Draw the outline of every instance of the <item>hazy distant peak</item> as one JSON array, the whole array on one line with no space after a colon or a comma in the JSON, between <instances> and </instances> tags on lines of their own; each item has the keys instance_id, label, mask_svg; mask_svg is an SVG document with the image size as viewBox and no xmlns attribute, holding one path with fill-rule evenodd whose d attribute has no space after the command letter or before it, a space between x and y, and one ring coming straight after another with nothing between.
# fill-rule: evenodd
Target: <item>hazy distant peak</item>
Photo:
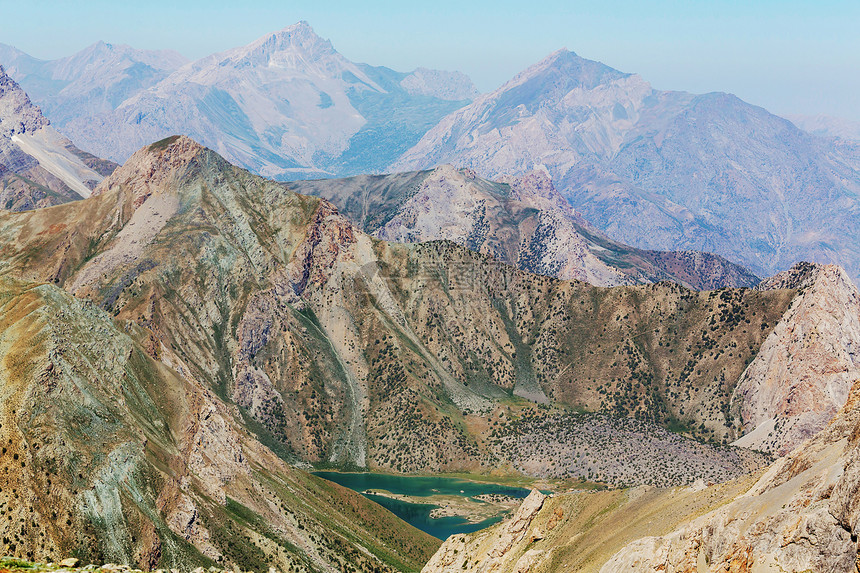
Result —
<instances>
[{"instance_id":1,"label":"hazy distant peak","mask_svg":"<svg viewBox=\"0 0 860 573\"><path fill-rule=\"evenodd\" d=\"M854 121L846 119L824 115L807 116L801 115L788 115L784 116L799 128L812 134L823 137L832 137L850 140L860 140L860 121Z\"/></svg>"},{"instance_id":2,"label":"hazy distant peak","mask_svg":"<svg viewBox=\"0 0 860 573\"><path fill-rule=\"evenodd\" d=\"M332 56L337 54L331 42L318 36L307 22L301 21L280 30L266 35L253 42L241 50L245 52L244 56L250 58L264 58L267 62L275 55L282 52L299 52L303 54L318 57Z\"/></svg>"},{"instance_id":3,"label":"hazy distant peak","mask_svg":"<svg viewBox=\"0 0 860 573\"><path fill-rule=\"evenodd\" d=\"M169 78L168 83L173 86L188 81L210 85L237 73L247 73L248 69L264 70L269 69L305 76L309 75L321 78L355 78L377 92L385 93L384 89L371 79L354 64L337 52L330 41L317 35L307 23L302 21L281 30L265 35L246 45L208 56L191 64Z\"/></svg>"},{"instance_id":4,"label":"hazy distant peak","mask_svg":"<svg viewBox=\"0 0 860 573\"><path fill-rule=\"evenodd\" d=\"M104 70L111 70L115 73L121 73L130 66L138 63L162 72L170 72L177 69L189 61L177 52L169 50L149 50L137 49L125 44L113 44L99 41L70 56L48 63L52 79L79 83L86 80L100 82L106 75Z\"/></svg>"},{"instance_id":5,"label":"hazy distant peak","mask_svg":"<svg viewBox=\"0 0 860 573\"><path fill-rule=\"evenodd\" d=\"M560 87L570 89L577 87L592 89L597 86L615 80L631 76L632 74L623 73L600 62L583 58L566 48L562 48L552 53L539 62L528 68L513 78L507 85L513 85L549 75L561 81Z\"/></svg>"}]
</instances>

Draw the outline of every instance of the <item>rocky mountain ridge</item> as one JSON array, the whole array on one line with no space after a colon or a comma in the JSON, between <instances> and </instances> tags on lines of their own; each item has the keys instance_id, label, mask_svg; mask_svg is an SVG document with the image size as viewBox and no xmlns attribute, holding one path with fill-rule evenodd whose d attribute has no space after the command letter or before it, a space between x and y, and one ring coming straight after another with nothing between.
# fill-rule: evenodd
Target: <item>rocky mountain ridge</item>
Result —
<instances>
[{"instance_id":1,"label":"rocky mountain ridge","mask_svg":"<svg viewBox=\"0 0 860 573\"><path fill-rule=\"evenodd\" d=\"M800 260L842 264L856 283L860 270L856 236L860 174L857 142L828 140L805 133L790 122L728 94L715 93L700 95L655 90L640 76L625 74L562 49L517 75L506 84L445 118L389 168L395 171L427 169L444 163L470 169L489 179L522 174L536 168L547 169L556 187L588 221L617 240L644 249L709 251L738 262L762 276L773 274Z\"/></svg>"},{"instance_id":2,"label":"rocky mountain ridge","mask_svg":"<svg viewBox=\"0 0 860 573\"><path fill-rule=\"evenodd\" d=\"M14 512L0 527L20 555L52 555L78 546L83 554L135 563L252 563L260 567L339 570L346 561L363 570L412 570L436 546L353 495L313 479L286 463L319 463L402 472L493 471L634 483L689 483L699 479L737 479L766 460L726 443L746 432L734 409L765 396L759 392L731 400L739 379L782 320L802 321L809 313L788 313L799 298L846 286L833 280L811 289L813 265L773 284L792 288L693 291L672 283L603 288L526 273L449 242L398 244L373 239L353 226L332 204L247 173L187 137L172 137L141 149L84 200L24 213L0 213L0 265L4 392L1 439L12 443L0 460L9 470L0 500ZM629 439L617 448L628 472L603 464L606 437L617 425ZM46 520L54 507L66 507L73 526L47 531L31 524L30 511ZM835 344L855 344L838 333L820 332ZM578 411L602 412L598 418L576 418ZM828 384L829 377L815 377L808 384ZM666 464L668 457L697 463ZM36 495L50 490L56 501ZM560 469L553 460L573 462Z\"/></svg>"},{"instance_id":3,"label":"rocky mountain ridge","mask_svg":"<svg viewBox=\"0 0 860 573\"><path fill-rule=\"evenodd\" d=\"M478 423L490 412L524 415L528 410L496 406L499 400L523 398L637 418L666 426L682 421L693 435L717 441L733 440L747 431L732 409L732 389L799 292L792 289L694 292L669 284L603 289L531 275L446 243L399 245L375 241L358 231L328 203L300 195L235 168L188 138L173 138L144 149L103 184L89 203L51 212L52 233L36 232L46 220L40 213L2 218L5 263L29 279L52 282L152 331L155 339L181 350L183 368L233 400L277 436L281 446L303 458L409 471L491 467L505 450L492 446L491 426L464 433L456 428ZM430 451L405 454L418 434ZM32 250L58 254L33 261ZM207 311L188 315L198 304ZM229 368L220 356L233 355ZM404 417L401 428L388 422ZM199 261L191 270L184 260ZM853 345L851 338L832 343Z\"/></svg>"},{"instance_id":4,"label":"rocky mountain ridge","mask_svg":"<svg viewBox=\"0 0 860 573\"><path fill-rule=\"evenodd\" d=\"M644 251L614 242L586 222L554 188L548 176L542 171L530 172L520 177L507 178L498 183L480 179L471 171L441 166L429 171L377 176L361 176L340 180L318 180L289 183L289 188L301 193L319 196L331 202L360 229L382 240L410 243L438 240L449 240L530 272L571 280L581 280L600 287L670 280L698 290L757 285L759 279L741 267L708 253Z\"/></svg>"},{"instance_id":5,"label":"rocky mountain ridge","mask_svg":"<svg viewBox=\"0 0 860 573\"><path fill-rule=\"evenodd\" d=\"M735 399L742 403L739 415L746 428L757 428L744 436L738 443L760 450L787 454L826 425L846 402L853 384L860 376L860 354L854 342L860 332L860 294L843 269L834 266L810 267L799 266L763 282L758 288L783 288L791 283L803 290L803 295L798 298L762 346L758 354L742 376L735 391Z\"/></svg>"},{"instance_id":6,"label":"rocky mountain ridge","mask_svg":"<svg viewBox=\"0 0 860 573\"><path fill-rule=\"evenodd\" d=\"M0 65L0 208L12 210L23 210L53 205L89 196L92 190L115 166L78 149L67 139L54 130L39 108L32 103L27 95L15 81L10 78Z\"/></svg>"}]
</instances>

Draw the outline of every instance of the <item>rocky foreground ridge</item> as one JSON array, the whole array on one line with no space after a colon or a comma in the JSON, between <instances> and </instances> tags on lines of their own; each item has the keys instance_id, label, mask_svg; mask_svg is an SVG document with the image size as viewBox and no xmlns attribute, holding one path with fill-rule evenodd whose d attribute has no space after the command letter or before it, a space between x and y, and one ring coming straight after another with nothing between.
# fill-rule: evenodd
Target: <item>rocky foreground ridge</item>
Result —
<instances>
[{"instance_id":1,"label":"rocky foreground ridge","mask_svg":"<svg viewBox=\"0 0 860 573\"><path fill-rule=\"evenodd\" d=\"M622 492L570 493L548 497L534 491L510 520L476 534L451 536L421 571L428 573L452 571L545 572L565 571L682 573L757 572L854 571L859 565L857 533L860 522L860 473L858 464L860 417L860 378L853 385L850 398L827 428L761 473L724 484L670 489L636 488Z\"/></svg>"},{"instance_id":2,"label":"rocky foreground ridge","mask_svg":"<svg viewBox=\"0 0 860 573\"><path fill-rule=\"evenodd\" d=\"M147 573L143 570L134 568L128 565L112 563L107 563L100 565L92 564L84 565L78 558L67 558L53 562L40 563L9 557L0 557L0 571L7 573L88 573L94 572L101 573ZM212 566L208 568L198 567L191 569L188 573L243 573L240 569L222 569ZM162 569L156 569L150 573L180 573L179 569L173 568L168 570ZM250 571L244 573L252 573L254 573Z\"/></svg>"}]
</instances>

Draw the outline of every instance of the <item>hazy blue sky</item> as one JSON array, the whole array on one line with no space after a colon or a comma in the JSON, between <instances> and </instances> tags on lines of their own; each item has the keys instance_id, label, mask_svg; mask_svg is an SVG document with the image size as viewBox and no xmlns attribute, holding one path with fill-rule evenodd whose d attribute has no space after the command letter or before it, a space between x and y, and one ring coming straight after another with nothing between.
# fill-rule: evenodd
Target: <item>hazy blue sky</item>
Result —
<instances>
[{"instance_id":1,"label":"hazy blue sky","mask_svg":"<svg viewBox=\"0 0 860 573\"><path fill-rule=\"evenodd\" d=\"M294 1L148 0L129 2L122 0L0 0L0 40L43 59L67 55L99 40L145 48L170 48L194 58L249 42L266 33L305 19L349 59L406 70L419 66L461 70L470 75L482 91L492 90L517 72L561 46L624 71L639 73L658 88L697 91L729 91L778 113L823 113L860 120L860 0L838 1L747 0L673 1L479 0L435 0L428 2L370 0L298 2Z\"/></svg>"}]
</instances>

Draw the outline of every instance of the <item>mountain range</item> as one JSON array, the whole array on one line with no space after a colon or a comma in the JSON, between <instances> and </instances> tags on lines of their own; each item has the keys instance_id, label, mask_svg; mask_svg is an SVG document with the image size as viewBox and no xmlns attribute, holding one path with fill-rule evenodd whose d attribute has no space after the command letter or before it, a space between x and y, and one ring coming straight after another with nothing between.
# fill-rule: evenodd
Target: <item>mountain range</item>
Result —
<instances>
[{"instance_id":1,"label":"mountain range","mask_svg":"<svg viewBox=\"0 0 860 573\"><path fill-rule=\"evenodd\" d=\"M731 95L656 91L644 80L561 49L489 94L480 95L465 75L420 68L408 74L348 61L302 22L241 47L191 62L176 54L100 43L63 60L39 61L9 46L0 47L0 138L0 535L6 553L48 562L58 555L158 569L325 571L675 571L841 571L857 568L860 357L859 143L830 132L815 135ZM362 496L307 473L315 467L400 474L456 472L535 480L571 490L547 496L536 490L503 523L440 543ZM89 149L123 161L121 166L77 149L66 134Z\"/></svg>"},{"instance_id":2,"label":"mountain range","mask_svg":"<svg viewBox=\"0 0 860 573\"><path fill-rule=\"evenodd\" d=\"M246 45L188 63L175 53L142 51L99 43L69 58L42 63L10 47L0 47L0 59L66 136L96 154L122 163L136 148L174 133L187 133L241 166L263 175L287 180L429 169L444 164L474 170L478 176L493 180L545 168L555 186L584 219L614 239L640 249L712 252L745 266L758 276L769 276L801 260L841 264L856 281L860 276L860 255L857 248L860 143L849 138L819 137L728 93L697 94L655 90L643 79L561 49L524 71L492 93L480 95L465 75L419 68L410 74L348 61L303 21ZM794 118L817 133L828 131Z\"/></svg>"},{"instance_id":3,"label":"mountain range","mask_svg":"<svg viewBox=\"0 0 860 573\"><path fill-rule=\"evenodd\" d=\"M445 118L389 168L395 171L421 169L447 163L471 169L488 178L522 174L537 167L545 168L562 195L591 223L614 238L640 248L710 251L742 264L763 277L787 268L799 259L843 264L855 280L860 276L860 255L857 248L860 222L860 143L814 137L788 121L727 93L698 94L654 90L641 76L624 73L562 49L517 75L504 85Z\"/></svg>"},{"instance_id":4,"label":"mountain range","mask_svg":"<svg viewBox=\"0 0 860 573\"><path fill-rule=\"evenodd\" d=\"M331 43L317 36L306 22L300 22L249 44L187 63L175 53L145 51L99 43L69 58L42 63L8 46L0 50L0 60L67 136L98 155L123 163L137 148L177 132L198 139L232 161L263 175L289 179L369 172L385 168L443 117L478 95L470 79L463 74L419 68L409 73L351 62L335 51Z\"/></svg>"},{"instance_id":5,"label":"mountain range","mask_svg":"<svg viewBox=\"0 0 860 573\"><path fill-rule=\"evenodd\" d=\"M448 240L530 272L571 280L580 280L599 286L649 283L669 280L697 290L709 290L724 287L753 287L761 280L742 267L712 254L691 251L683 252L648 251L627 246L612 240L583 219L556 190L546 172L535 171L500 182L484 181L471 171L442 165L432 170L388 175L364 175L338 180L300 181L288 184L288 188L300 193L318 196L332 202L344 216L363 231L383 240L411 243L435 240Z\"/></svg>"}]
</instances>

